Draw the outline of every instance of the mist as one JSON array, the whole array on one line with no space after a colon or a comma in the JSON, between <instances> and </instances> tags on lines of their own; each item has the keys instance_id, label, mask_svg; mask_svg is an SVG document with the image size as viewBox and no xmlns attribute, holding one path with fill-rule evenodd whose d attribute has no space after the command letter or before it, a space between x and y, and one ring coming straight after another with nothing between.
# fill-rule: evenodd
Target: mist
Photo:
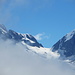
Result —
<instances>
[{"instance_id":1,"label":"mist","mask_svg":"<svg viewBox=\"0 0 75 75\"><path fill-rule=\"evenodd\" d=\"M58 60L59 59L47 59L40 56L30 51L26 51L29 49L27 47L22 45L22 44L19 43L15 44L15 43L9 40L6 41L0 40L0 75L75 75L74 69L68 64Z\"/></svg>"}]
</instances>

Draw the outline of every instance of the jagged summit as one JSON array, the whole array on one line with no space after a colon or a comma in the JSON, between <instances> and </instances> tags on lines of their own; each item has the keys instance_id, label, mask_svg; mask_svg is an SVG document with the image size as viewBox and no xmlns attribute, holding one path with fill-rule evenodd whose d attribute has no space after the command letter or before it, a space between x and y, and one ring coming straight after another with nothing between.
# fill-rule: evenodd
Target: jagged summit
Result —
<instances>
[{"instance_id":1,"label":"jagged summit","mask_svg":"<svg viewBox=\"0 0 75 75\"><path fill-rule=\"evenodd\" d=\"M3 24L0 24L0 34L2 37L2 39L7 40L5 39L10 39L15 41L16 42L21 42L24 46L26 44L31 46L42 47L44 47L39 43L37 41L32 35L28 34L24 34L18 33L12 30L8 30L8 32L6 28Z\"/></svg>"}]
</instances>

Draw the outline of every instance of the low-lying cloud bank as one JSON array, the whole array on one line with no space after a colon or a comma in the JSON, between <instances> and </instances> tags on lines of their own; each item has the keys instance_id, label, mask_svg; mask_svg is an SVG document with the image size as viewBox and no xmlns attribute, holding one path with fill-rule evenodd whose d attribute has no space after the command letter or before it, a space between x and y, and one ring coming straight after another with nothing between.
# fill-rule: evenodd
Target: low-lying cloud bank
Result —
<instances>
[{"instance_id":1,"label":"low-lying cloud bank","mask_svg":"<svg viewBox=\"0 0 75 75\"><path fill-rule=\"evenodd\" d=\"M4 41L0 40L0 75L75 75L74 69L71 69L73 68L68 65L68 64L60 62L56 59L52 60L53 59L49 59L51 60L43 58L34 53L33 53L26 51L27 49L27 47L22 46L20 43L16 44L15 44L11 41L10 40L6 41Z\"/></svg>"}]
</instances>

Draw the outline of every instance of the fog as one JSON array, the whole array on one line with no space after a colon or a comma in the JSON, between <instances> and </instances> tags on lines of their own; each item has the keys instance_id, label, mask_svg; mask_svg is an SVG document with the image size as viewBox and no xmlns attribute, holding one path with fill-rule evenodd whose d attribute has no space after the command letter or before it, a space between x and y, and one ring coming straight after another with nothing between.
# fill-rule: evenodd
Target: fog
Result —
<instances>
[{"instance_id":1,"label":"fog","mask_svg":"<svg viewBox=\"0 0 75 75\"><path fill-rule=\"evenodd\" d=\"M9 40L7 41L0 40L0 75L75 75L74 69L68 64L58 60L59 59L47 59L40 56L32 52L27 51L27 47L23 46L19 43L17 44L13 44L15 43Z\"/></svg>"}]
</instances>

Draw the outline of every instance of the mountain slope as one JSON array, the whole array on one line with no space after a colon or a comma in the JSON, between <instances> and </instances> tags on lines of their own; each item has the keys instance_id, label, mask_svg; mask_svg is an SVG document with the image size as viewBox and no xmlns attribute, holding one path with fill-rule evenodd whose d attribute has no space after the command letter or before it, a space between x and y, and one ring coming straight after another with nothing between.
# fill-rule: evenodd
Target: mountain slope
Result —
<instances>
[{"instance_id":1,"label":"mountain slope","mask_svg":"<svg viewBox=\"0 0 75 75\"><path fill-rule=\"evenodd\" d=\"M53 45L52 50L54 52L58 52L63 59L66 59L75 60L75 30L73 30L73 31L67 34L62 38L55 44Z\"/></svg>"},{"instance_id":2,"label":"mountain slope","mask_svg":"<svg viewBox=\"0 0 75 75\"><path fill-rule=\"evenodd\" d=\"M39 43L37 41L32 35L28 34L24 34L18 33L12 30L7 30L5 26L1 24L0 25L0 38L6 42L9 40L14 42L15 45L19 43L21 43L21 45L23 45L25 47L26 51L35 53L41 56L48 58L55 57L53 58L57 58L60 56L58 54L51 51L50 48L45 48Z\"/></svg>"},{"instance_id":3,"label":"mountain slope","mask_svg":"<svg viewBox=\"0 0 75 75\"><path fill-rule=\"evenodd\" d=\"M32 35L28 34L21 34L16 32L12 30L7 30L5 26L1 24L0 25L0 34L1 38L5 40L10 39L16 42L17 43L18 42L22 42L22 44L26 44L32 46L33 46L36 47L34 46L39 47L44 47L39 43L37 41Z\"/></svg>"}]
</instances>

